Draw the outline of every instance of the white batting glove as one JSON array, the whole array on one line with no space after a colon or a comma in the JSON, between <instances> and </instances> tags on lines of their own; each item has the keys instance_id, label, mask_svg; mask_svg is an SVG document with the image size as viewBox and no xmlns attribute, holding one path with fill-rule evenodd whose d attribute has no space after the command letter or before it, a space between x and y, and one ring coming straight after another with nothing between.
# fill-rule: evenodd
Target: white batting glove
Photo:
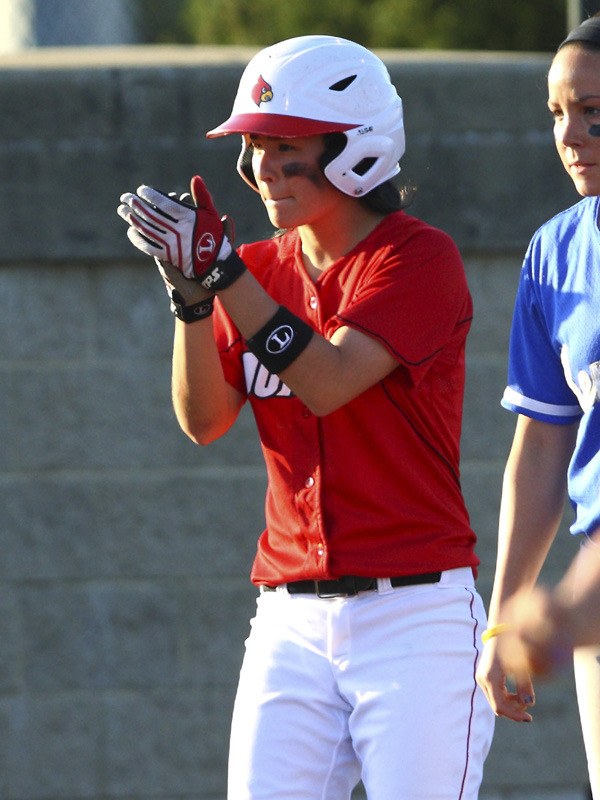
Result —
<instances>
[{"instance_id":1,"label":"white batting glove","mask_svg":"<svg viewBox=\"0 0 600 800\"><path fill-rule=\"evenodd\" d=\"M211 272L211 268L216 259L224 260L233 253L231 245L224 233L223 224L215 208L210 194L200 176L193 176L191 183L191 203L185 194L178 198L141 184L136 193L123 193L117 212L130 226L126 234L134 246L143 252L162 261L168 262L178 268L186 278L203 280Z\"/></svg>"}]
</instances>

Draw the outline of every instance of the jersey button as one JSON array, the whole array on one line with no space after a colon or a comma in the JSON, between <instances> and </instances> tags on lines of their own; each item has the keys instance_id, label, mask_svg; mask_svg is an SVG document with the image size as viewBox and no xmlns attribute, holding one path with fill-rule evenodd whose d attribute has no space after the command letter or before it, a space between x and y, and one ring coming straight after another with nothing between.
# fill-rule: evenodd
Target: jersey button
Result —
<instances>
[{"instance_id":1,"label":"jersey button","mask_svg":"<svg viewBox=\"0 0 600 800\"><path fill-rule=\"evenodd\" d=\"M311 296L309 302L311 309L316 309L318 305L318 298L315 296Z\"/></svg>"},{"instance_id":2,"label":"jersey button","mask_svg":"<svg viewBox=\"0 0 600 800\"><path fill-rule=\"evenodd\" d=\"M323 546L319 546L317 550L317 554L320 556L323 556L325 551L324 550Z\"/></svg>"},{"instance_id":3,"label":"jersey button","mask_svg":"<svg viewBox=\"0 0 600 800\"><path fill-rule=\"evenodd\" d=\"M314 484L315 482L313 477L311 476L305 480L305 487L307 488L311 488Z\"/></svg>"}]
</instances>

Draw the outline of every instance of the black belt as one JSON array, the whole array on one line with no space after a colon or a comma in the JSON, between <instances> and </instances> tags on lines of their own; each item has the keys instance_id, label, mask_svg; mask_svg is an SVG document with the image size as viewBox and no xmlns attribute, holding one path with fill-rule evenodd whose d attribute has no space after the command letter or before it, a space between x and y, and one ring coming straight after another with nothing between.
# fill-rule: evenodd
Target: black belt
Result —
<instances>
[{"instance_id":1,"label":"black belt","mask_svg":"<svg viewBox=\"0 0 600 800\"><path fill-rule=\"evenodd\" d=\"M373 590L377 589L377 578L356 576L344 576L338 579L317 581L307 580L291 582L282 585L292 594L314 594L323 598L328 598L342 596L354 596L360 592ZM433 572L414 575L394 577L389 579L392 587L398 587L440 582L442 572ZM263 591L275 591L277 586L262 585Z\"/></svg>"}]
</instances>

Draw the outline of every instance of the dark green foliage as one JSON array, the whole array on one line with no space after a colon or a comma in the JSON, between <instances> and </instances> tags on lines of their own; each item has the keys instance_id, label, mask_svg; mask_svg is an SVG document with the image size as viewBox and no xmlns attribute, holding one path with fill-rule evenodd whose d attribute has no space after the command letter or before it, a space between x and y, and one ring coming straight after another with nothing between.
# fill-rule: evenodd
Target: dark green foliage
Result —
<instances>
[{"instance_id":1,"label":"dark green foliage","mask_svg":"<svg viewBox=\"0 0 600 800\"><path fill-rule=\"evenodd\" d=\"M264 0L136 0L142 40L151 43L266 45L291 36L319 33L332 34L352 39L372 48L396 48L527 51L553 51L564 36L567 16L565 0L428 0Z\"/></svg>"}]
</instances>

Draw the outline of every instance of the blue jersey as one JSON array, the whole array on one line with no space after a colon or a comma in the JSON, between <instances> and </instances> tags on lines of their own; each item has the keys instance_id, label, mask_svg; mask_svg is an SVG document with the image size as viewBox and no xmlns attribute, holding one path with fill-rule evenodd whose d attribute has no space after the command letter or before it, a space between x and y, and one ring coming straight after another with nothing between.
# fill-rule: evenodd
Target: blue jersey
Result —
<instances>
[{"instance_id":1,"label":"blue jersey","mask_svg":"<svg viewBox=\"0 0 600 800\"><path fill-rule=\"evenodd\" d=\"M579 422L577 442L569 468L568 481L569 497L577 515L571 529L573 533L590 533L600 522L600 232L598 228L600 197L588 197L551 219L536 232L526 253L517 294L510 341L508 383L501 404L509 410L549 423L560 424Z\"/></svg>"}]
</instances>

